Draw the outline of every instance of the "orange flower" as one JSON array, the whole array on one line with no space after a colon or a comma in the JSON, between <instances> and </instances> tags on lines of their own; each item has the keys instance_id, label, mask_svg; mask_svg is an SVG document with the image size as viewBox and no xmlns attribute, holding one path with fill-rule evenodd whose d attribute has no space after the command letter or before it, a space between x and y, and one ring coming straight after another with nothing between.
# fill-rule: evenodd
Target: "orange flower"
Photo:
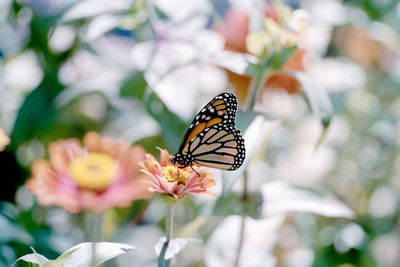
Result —
<instances>
[{"instance_id":1,"label":"orange flower","mask_svg":"<svg viewBox=\"0 0 400 267\"><path fill-rule=\"evenodd\" d=\"M126 140L116 140L106 137L101 137L98 133L90 132L84 136L83 146L75 139L60 140L49 145L49 161L41 159L34 161L31 167L32 176L27 182L28 189L37 196L38 202L43 205L57 205L73 213L88 210L100 212L112 207L128 207L133 200L152 197L142 180L148 178L139 172L139 162L145 158L145 150L139 146L131 146Z\"/></svg>"},{"instance_id":2,"label":"orange flower","mask_svg":"<svg viewBox=\"0 0 400 267\"><path fill-rule=\"evenodd\" d=\"M198 173L203 168L195 166L182 168L177 167L169 161L171 157L167 151L168 150L161 150L160 155L160 163L150 154L146 154L146 160L141 163L142 169L141 171L151 177L149 191L161 193L164 196L174 198L169 198L170 201L175 201L183 197L188 194L195 194L206 193L214 195L214 193L206 189L215 186L215 183L211 173L205 172Z\"/></svg>"},{"instance_id":3,"label":"orange flower","mask_svg":"<svg viewBox=\"0 0 400 267\"><path fill-rule=\"evenodd\" d=\"M335 39L336 44L343 54L353 60L365 67L373 65L378 60L381 49L380 45L378 41L373 39L372 37L365 28L347 26L339 28L336 34Z\"/></svg>"},{"instance_id":4,"label":"orange flower","mask_svg":"<svg viewBox=\"0 0 400 267\"><path fill-rule=\"evenodd\" d=\"M214 30L222 35L225 39L225 49L228 50L240 53L249 53L246 43L246 39L249 34L249 17L247 13L240 10L230 9L226 12L225 19L225 23L218 23L212 26ZM266 89L282 89L288 92L289 94L298 92L299 88L299 82L295 78L288 74L282 73L277 74L272 74L267 80L264 87ZM251 81L251 77L247 75L242 75L226 70L228 80L233 86L239 102L241 104L245 103ZM282 68L283 71L305 71L304 62L303 62L307 52L303 49L300 49L295 51L293 55L285 62ZM278 23L280 15L279 14L279 10L272 4L267 4L264 8L263 12L265 17L270 19L270 23L274 22Z\"/></svg>"}]
</instances>

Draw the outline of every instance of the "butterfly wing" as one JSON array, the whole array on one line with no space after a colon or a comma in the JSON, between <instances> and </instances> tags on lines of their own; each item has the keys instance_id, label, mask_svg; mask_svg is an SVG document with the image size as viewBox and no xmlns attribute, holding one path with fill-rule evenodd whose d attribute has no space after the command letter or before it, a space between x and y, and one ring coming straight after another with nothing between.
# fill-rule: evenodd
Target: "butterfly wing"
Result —
<instances>
[{"instance_id":1,"label":"butterfly wing","mask_svg":"<svg viewBox=\"0 0 400 267\"><path fill-rule=\"evenodd\" d=\"M239 130L236 129L232 123L232 125L222 124L217 124L205 129L205 130L200 133L183 148L182 154L191 153L194 164L209 167L227 170L237 170L242 164L245 157L245 150L244 141Z\"/></svg>"},{"instance_id":2,"label":"butterfly wing","mask_svg":"<svg viewBox=\"0 0 400 267\"><path fill-rule=\"evenodd\" d=\"M237 101L235 95L228 93L223 93L213 98L206 106L204 106L201 110L196 116L185 135L182 143L179 149L179 153L182 153L185 146L187 146L189 142L203 131L208 128L214 125L222 124L233 125L235 121L237 106Z\"/></svg>"},{"instance_id":3,"label":"butterfly wing","mask_svg":"<svg viewBox=\"0 0 400 267\"><path fill-rule=\"evenodd\" d=\"M235 120L237 108L237 101L235 95L228 93L223 93L212 99L196 116L186 133L178 152L171 160L173 163L178 164L183 167L188 166L193 164L227 170L235 170L241 166L245 157L245 150L244 141L239 130L235 129Z\"/></svg>"}]
</instances>

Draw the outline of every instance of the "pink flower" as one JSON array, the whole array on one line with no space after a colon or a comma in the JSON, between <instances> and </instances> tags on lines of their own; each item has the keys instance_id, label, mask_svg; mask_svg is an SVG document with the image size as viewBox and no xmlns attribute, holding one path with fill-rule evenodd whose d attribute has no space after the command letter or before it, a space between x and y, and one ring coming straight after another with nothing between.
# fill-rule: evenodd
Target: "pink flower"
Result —
<instances>
[{"instance_id":1,"label":"pink flower","mask_svg":"<svg viewBox=\"0 0 400 267\"><path fill-rule=\"evenodd\" d=\"M220 22L212 25L212 29L222 35L225 39L225 49L228 50L241 53L248 53L246 45L246 38L249 33L249 15L247 11L229 8L226 13L224 18L225 22ZM265 17L270 18L277 23L279 20L279 16L278 12L273 4L267 3L263 8L263 12Z\"/></svg>"},{"instance_id":2,"label":"pink flower","mask_svg":"<svg viewBox=\"0 0 400 267\"><path fill-rule=\"evenodd\" d=\"M116 140L106 137L101 137L98 133L90 132L85 135L82 147L78 140L74 139L60 140L49 145L49 161L42 159L37 160L31 165L32 176L27 182L28 189L37 196L38 202L43 205L55 205L60 206L72 213L80 212L86 210L101 212L111 207L128 207L133 200L152 197L143 181L148 178L139 172L139 162L145 159L145 150L139 146L131 146L126 140Z\"/></svg>"},{"instance_id":3,"label":"pink flower","mask_svg":"<svg viewBox=\"0 0 400 267\"><path fill-rule=\"evenodd\" d=\"M226 12L225 19L225 23L217 23L212 26L214 30L224 36L225 40L225 49L236 52L244 53L248 53L246 46L245 39L249 32L249 19L248 14L244 11L234 9L230 9Z\"/></svg>"},{"instance_id":4,"label":"pink flower","mask_svg":"<svg viewBox=\"0 0 400 267\"><path fill-rule=\"evenodd\" d=\"M213 187L215 183L211 173L205 172L200 172L202 168L196 166L181 168L176 167L170 160L171 157L167 151L168 150L161 150L159 163L151 154L146 154L146 160L141 163L142 168L141 171L151 177L148 181L150 185L149 190L153 192L158 192L165 196L169 196L174 197L175 200L182 198L188 194L198 194L205 193L215 195L213 192L207 190L208 188Z\"/></svg>"}]
</instances>

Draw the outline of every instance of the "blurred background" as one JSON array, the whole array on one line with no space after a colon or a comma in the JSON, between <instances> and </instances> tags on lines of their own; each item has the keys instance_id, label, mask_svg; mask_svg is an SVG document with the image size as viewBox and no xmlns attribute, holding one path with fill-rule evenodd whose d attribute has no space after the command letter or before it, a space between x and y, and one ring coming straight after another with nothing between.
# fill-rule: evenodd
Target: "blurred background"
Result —
<instances>
[{"instance_id":1,"label":"blurred background","mask_svg":"<svg viewBox=\"0 0 400 267\"><path fill-rule=\"evenodd\" d=\"M250 78L246 71L259 59L246 45L245 40L259 15L280 19L279 4L296 11L307 24L296 44L297 49L288 64L281 63L265 82L265 87L258 93L252 110L238 113L238 126L244 133L255 116L261 114L269 136L263 141L266 149L260 152L258 161L248 166L250 190L262 196L256 204L257 214L249 218L241 258L242 266L389 266L400 266L400 36L400 3L396 0L290 0L279 2L221 0L199 1L92 0L76 1L38 0L0 0L0 126L12 142L0 153L1 184L0 189L0 266L9 266L19 257L30 252L30 246L49 258L55 258L63 251L84 239L80 224L80 214L71 214L58 207L41 207L23 185L30 176L30 165L34 159L48 157L47 146L54 141L73 137L81 139L87 131L95 131L107 136L126 139L158 157L160 147L175 153L188 126L198 110L217 94L226 91L236 92L242 110L246 108ZM174 261L174 266L232 266L232 260L238 238L233 232L239 232L240 215L217 197L201 196L185 199L177 209L176 229L196 228L192 236L204 241L189 244ZM134 244L137 249L111 262L108 266L155 266L156 255L153 246L163 234L164 213L162 200L135 201L129 208L114 208L105 213L105 232L108 240ZM291 74L295 71L303 72L330 99L321 106L333 111L327 124L313 103L320 93L306 91L304 81ZM213 170L217 181L215 192L219 195L225 175ZM241 192L240 176L231 190ZM328 124L327 131L320 145L316 147L322 131Z\"/></svg>"}]
</instances>

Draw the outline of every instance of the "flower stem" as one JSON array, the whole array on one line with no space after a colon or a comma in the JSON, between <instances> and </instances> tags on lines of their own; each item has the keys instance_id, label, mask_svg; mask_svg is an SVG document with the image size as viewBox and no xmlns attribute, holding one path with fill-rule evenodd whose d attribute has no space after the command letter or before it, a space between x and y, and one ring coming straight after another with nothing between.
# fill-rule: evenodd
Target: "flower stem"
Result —
<instances>
[{"instance_id":1,"label":"flower stem","mask_svg":"<svg viewBox=\"0 0 400 267\"><path fill-rule=\"evenodd\" d=\"M164 243L158 259L158 267L169 267L171 260L172 259L165 259L165 255L167 251L169 243L172 239L173 231L173 221L175 204L168 204L167 202L166 207L167 205L166 220L165 224L166 230L166 242Z\"/></svg>"},{"instance_id":2,"label":"flower stem","mask_svg":"<svg viewBox=\"0 0 400 267\"><path fill-rule=\"evenodd\" d=\"M166 224L166 238L168 243L172 238L173 230L173 223L174 211L175 205L167 204Z\"/></svg>"},{"instance_id":3,"label":"flower stem","mask_svg":"<svg viewBox=\"0 0 400 267\"><path fill-rule=\"evenodd\" d=\"M165 256L169 243L167 240L163 245L163 246L158 259L158 267L169 267L170 261L171 261L170 259L168 260L165 259Z\"/></svg>"},{"instance_id":4,"label":"flower stem","mask_svg":"<svg viewBox=\"0 0 400 267\"><path fill-rule=\"evenodd\" d=\"M244 172L243 187L242 204L243 208L242 212L241 223L239 233L239 241L237 249L236 254L234 265L234 267L238 267L239 265L241 252L244 240L244 236L246 219L245 209L246 203L248 196L248 177L247 170Z\"/></svg>"},{"instance_id":5,"label":"flower stem","mask_svg":"<svg viewBox=\"0 0 400 267\"><path fill-rule=\"evenodd\" d=\"M239 235L239 241L237 249L236 254L234 265L234 267L239 267L239 264L241 252L243 244L244 238L244 232L245 228L246 216L242 214L241 223Z\"/></svg>"},{"instance_id":6,"label":"flower stem","mask_svg":"<svg viewBox=\"0 0 400 267\"><path fill-rule=\"evenodd\" d=\"M252 77L252 79L249 87L248 94L246 98L246 102L243 109L245 111L252 111L256 102L258 96L261 90L264 86L269 73L268 69L263 67L264 66L259 66L258 69L258 75Z\"/></svg>"},{"instance_id":7,"label":"flower stem","mask_svg":"<svg viewBox=\"0 0 400 267\"><path fill-rule=\"evenodd\" d=\"M85 237L87 241L92 242L101 241L103 237L102 235L103 233L103 213L96 212L86 211L84 215L85 225Z\"/></svg>"},{"instance_id":8,"label":"flower stem","mask_svg":"<svg viewBox=\"0 0 400 267\"><path fill-rule=\"evenodd\" d=\"M96 266L96 243L94 242L98 242L102 240L103 224L103 213L100 213L87 211L84 215L85 227L85 237L87 241L92 242L92 258L90 266L92 267Z\"/></svg>"}]
</instances>

